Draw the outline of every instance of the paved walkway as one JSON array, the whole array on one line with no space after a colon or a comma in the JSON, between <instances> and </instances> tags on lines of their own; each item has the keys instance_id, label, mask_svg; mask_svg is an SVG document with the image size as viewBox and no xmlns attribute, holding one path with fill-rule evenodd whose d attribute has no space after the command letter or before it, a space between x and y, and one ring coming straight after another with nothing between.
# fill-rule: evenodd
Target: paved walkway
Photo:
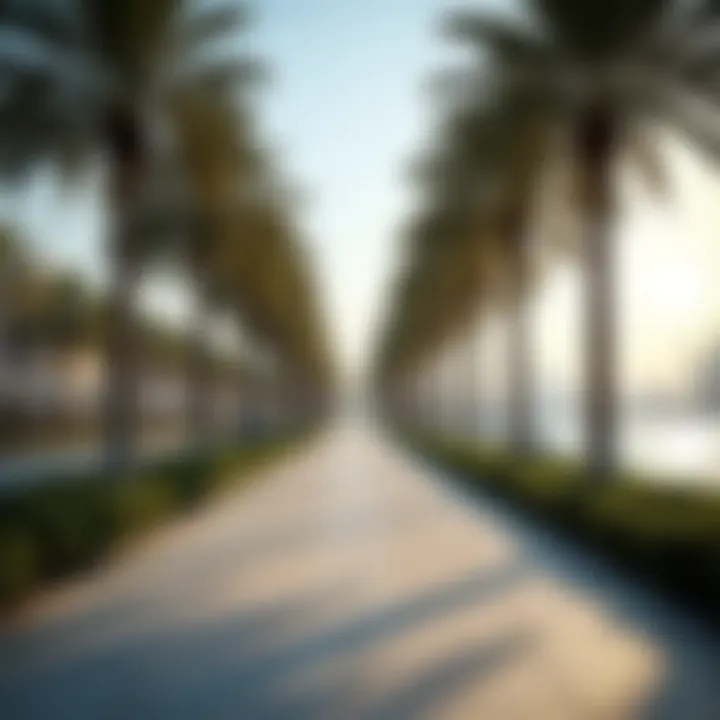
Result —
<instances>
[{"instance_id":1,"label":"paved walkway","mask_svg":"<svg viewBox=\"0 0 720 720\"><path fill-rule=\"evenodd\" d=\"M213 719L336 720L417 718L511 720L637 718L699 720L720 718L720 645L703 631L588 557L502 513L463 496L434 473L360 429L339 428L300 456L266 472L261 480L145 540L102 570L46 595L0 635L0 716L5 720L135 720L172 718Z\"/></svg>"}]
</instances>

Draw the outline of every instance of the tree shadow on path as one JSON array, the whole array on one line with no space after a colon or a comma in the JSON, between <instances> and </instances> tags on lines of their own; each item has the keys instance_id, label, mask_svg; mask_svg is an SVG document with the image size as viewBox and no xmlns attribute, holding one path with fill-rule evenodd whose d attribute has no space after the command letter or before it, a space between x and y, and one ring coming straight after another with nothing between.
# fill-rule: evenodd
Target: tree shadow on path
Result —
<instances>
[{"instance_id":1,"label":"tree shadow on path","mask_svg":"<svg viewBox=\"0 0 720 720\"><path fill-rule=\"evenodd\" d=\"M232 613L169 629L145 628L141 633L117 635L103 645L90 645L65 655L60 647L44 662L19 674L11 672L0 685L0 702L4 720L119 718L275 718L279 720L346 716L332 714L334 707L349 707L353 695L361 702L362 681L371 682L367 674L350 668L354 654L445 620L454 613L500 598L521 584L527 572L523 563L510 563L441 585L429 591L318 627L306 632L308 612L317 620L325 608L332 608L341 587L270 606ZM524 649L518 638L509 638L449 661L389 699L371 718L412 717L415 710L463 683L509 660ZM309 672L317 679L310 696L301 681Z\"/></svg>"}]
</instances>

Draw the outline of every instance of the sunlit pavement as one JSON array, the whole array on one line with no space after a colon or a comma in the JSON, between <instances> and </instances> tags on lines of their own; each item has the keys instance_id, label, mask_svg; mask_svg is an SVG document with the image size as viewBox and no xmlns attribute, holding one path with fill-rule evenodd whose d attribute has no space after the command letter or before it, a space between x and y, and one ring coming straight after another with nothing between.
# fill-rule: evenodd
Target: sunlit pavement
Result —
<instances>
[{"instance_id":1,"label":"sunlit pavement","mask_svg":"<svg viewBox=\"0 0 720 720\"><path fill-rule=\"evenodd\" d=\"M433 471L360 428L334 429L302 454L261 473L257 481L128 549L105 568L42 597L2 632L0 652L0 716L5 720L25 719L248 718L301 719L410 718L466 719L665 718L696 720L720 718L720 645L711 635L582 553L466 496Z\"/></svg>"}]
</instances>

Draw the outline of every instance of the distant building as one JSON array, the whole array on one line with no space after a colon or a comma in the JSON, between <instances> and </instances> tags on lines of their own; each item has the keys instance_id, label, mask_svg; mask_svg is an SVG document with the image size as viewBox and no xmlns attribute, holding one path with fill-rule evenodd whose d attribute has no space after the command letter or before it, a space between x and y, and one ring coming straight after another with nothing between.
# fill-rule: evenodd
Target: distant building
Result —
<instances>
[{"instance_id":1,"label":"distant building","mask_svg":"<svg viewBox=\"0 0 720 720\"><path fill-rule=\"evenodd\" d=\"M24 353L20 356L8 353L0 354L0 409L5 415L40 418L61 415L84 415L95 409L102 382L102 365L97 349L83 348L70 351L40 351Z\"/></svg>"}]
</instances>

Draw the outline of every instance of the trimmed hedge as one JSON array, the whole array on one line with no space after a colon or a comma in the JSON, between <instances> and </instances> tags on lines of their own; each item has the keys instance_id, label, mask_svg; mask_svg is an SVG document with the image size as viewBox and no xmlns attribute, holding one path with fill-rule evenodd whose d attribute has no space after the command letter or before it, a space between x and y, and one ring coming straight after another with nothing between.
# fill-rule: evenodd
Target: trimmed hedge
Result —
<instances>
[{"instance_id":1,"label":"trimmed hedge","mask_svg":"<svg viewBox=\"0 0 720 720\"><path fill-rule=\"evenodd\" d=\"M466 481L514 504L598 550L616 562L704 612L716 621L720 621L720 493L675 485L655 485L636 476L627 475L607 484L593 483L584 473L581 465L567 460L539 457L523 460L515 460L494 450L463 442L441 441L424 438L411 440L412 446L424 455L458 472Z\"/></svg>"},{"instance_id":2,"label":"trimmed hedge","mask_svg":"<svg viewBox=\"0 0 720 720\"><path fill-rule=\"evenodd\" d=\"M189 510L226 485L240 481L246 476L245 471L270 458L299 441L300 435L254 442L241 448L226 449L209 456L188 456L158 463L127 479L113 480L97 475L64 480L0 498L0 606L13 605L43 582L92 566L122 541L146 530L174 514Z\"/></svg>"}]
</instances>

